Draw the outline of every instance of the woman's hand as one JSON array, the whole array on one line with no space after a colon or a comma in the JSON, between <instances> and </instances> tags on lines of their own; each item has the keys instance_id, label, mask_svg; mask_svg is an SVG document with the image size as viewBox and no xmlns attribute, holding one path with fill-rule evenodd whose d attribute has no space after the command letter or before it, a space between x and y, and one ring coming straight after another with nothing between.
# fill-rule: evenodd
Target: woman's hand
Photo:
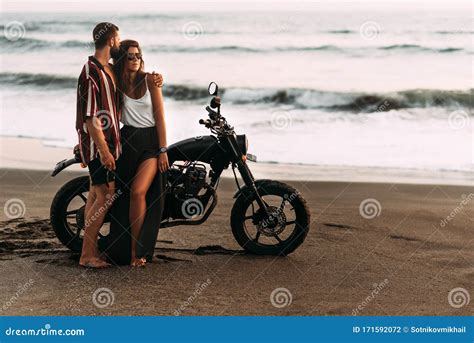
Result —
<instances>
[{"instance_id":1,"label":"woman's hand","mask_svg":"<svg viewBox=\"0 0 474 343\"><path fill-rule=\"evenodd\" d=\"M166 172L169 168L169 166L168 157L166 152L162 153L160 153L158 159L158 170L162 173Z\"/></svg>"}]
</instances>

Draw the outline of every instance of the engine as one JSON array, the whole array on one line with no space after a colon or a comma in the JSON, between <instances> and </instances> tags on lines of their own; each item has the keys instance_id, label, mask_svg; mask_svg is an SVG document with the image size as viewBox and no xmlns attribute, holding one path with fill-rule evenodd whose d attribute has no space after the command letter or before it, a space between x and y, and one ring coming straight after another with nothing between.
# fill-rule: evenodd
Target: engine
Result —
<instances>
[{"instance_id":1,"label":"engine","mask_svg":"<svg viewBox=\"0 0 474 343\"><path fill-rule=\"evenodd\" d=\"M168 178L168 183L169 187L166 197L166 204L164 212L164 218L168 217L174 219L192 219L201 216L204 212L212 194L216 194L206 181L207 170L205 165L200 163L193 163L189 165L178 165L174 164L169 171Z\"/></svg>"}]
</instances>

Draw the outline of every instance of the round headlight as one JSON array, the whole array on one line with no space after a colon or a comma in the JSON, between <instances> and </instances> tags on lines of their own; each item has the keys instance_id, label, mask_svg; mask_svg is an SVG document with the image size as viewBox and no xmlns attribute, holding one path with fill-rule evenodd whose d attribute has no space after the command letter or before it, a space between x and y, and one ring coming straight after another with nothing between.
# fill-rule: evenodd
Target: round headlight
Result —
<instances>
[{"instance_id":1,"label":"round headlight","mask_svg":"<svg viewBox=\"0 0 474 343\"><path fill-rule=\"evenodd\" d=\"M243 155L244 155L247 153L248 149L248 140L245 134L240 134L242 135L237 135L237 142L240 149Z\"/></svg>"}]
</instances>

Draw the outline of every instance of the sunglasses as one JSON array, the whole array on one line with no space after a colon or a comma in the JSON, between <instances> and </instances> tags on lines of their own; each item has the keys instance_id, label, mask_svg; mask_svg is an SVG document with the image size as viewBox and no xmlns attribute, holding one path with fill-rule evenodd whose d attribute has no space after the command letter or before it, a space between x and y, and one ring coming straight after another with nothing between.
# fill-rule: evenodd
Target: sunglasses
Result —
<instances>
[{"instance_id":1,"label":"sunglasses","mask_svg":"<svg viewBox=\"0 0 474 343\"><path fill-rule=\"evenodd\" d=\"M140 53L127 53L127 57L129 61L134 60L135 58L139 60L143 59L142 58L142 54Z\"/></svg>"}]
</instances>

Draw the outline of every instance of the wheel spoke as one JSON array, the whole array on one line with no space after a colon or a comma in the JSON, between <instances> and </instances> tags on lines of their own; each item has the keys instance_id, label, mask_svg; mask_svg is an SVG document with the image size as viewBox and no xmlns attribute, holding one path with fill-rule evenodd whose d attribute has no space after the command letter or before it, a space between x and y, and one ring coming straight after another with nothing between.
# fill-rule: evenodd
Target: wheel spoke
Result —
<instances>
[{"instance_id":1,"label":"wheel spoke","mask_svg":"<svg viewBox=\"0 0 474 343\"><path fill-rule=\"evenodd\" d=\"M253 215L249 215L249 216L244 217L244 220L248 220L253 218Z\"/></svg>"},{"instance_id":2,"label":"wheel spoke","mask_svg":"<svg viewBox=\"0 0 474 343\"><path fill-rule=\"evenodd\" d=\"M81 236L80 235L81 230L78 224L75 236L77 237Z\"/></svg>"},{"instance_id":3,"label":"wheel spoke","mask_svg":"<svg viewBox=\"0 0 474 343\"><path fill-rule=\"evenodd\" d=\"M79 210L80 209L76 209L74 210L68 211L66 212L66 216L73 215L71 214L76 214Z\"/></svg>"},{"instance_id":4,"label":"wheel spoke","mask_svg":"<svg viewBox=\"0 0 474 343\"><path fill-rule=\"evenodd\" d=\"M254 238L255 243L258 243L258 240L261 234L260 231L257 231L257 233L255 239Z\"/></svg>"},{"instance_id":5,"label":"wheel spoke","mask_svg":"<svg viewBox=\"0 0 474 343\"><path fill-rule=\"evenodd\" d=\"M87 198L88 197L84 196L84 194L80 193L79 195L84 202L87 202Z\"/></svg>"},{"instance_id":6,"label":"wheel spoke","mask_svg":"<svg viewBox=\"0 0 474 343\"><path fill-rule=\"evenodd\" d=\"M278 240L279 243L282 243L283 242L279 236L277 235L273 235L274 238Z\"/></svg>"},{"instance_id":7,"label":"wheel spoke","mask_svg":"<svg viewBox=\"0 0 474 343\"><path fill-rule=\"evenodd\" d=\"M279 211L282 212L285 205L286 198L285 200L284 198L281 204L280 203Z\"/></svg>"},{"instance_id":8,"label":"wheel spoke","mask_svg":"<svg viewBox=\"0 0 474 343\"><path fill-rule=\"evenodd\" d=\"M296 223L296 220L291 220L293 221L288 221L284 224L286 225L290 225Z\"/></svg>"}]
</instances>

